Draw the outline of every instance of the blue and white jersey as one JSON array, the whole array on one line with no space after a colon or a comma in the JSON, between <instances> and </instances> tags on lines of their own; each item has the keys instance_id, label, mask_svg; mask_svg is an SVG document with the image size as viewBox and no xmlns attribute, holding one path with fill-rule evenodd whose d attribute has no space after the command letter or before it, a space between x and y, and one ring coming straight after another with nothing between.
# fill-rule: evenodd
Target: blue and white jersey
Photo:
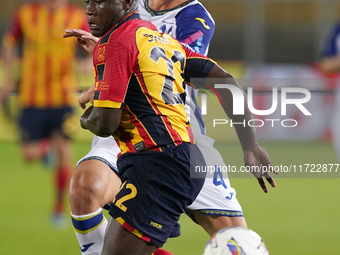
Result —
<instances>
[{"instance_id":1,"label":"blue and white jersey","mask_svg":"<svg viewBox=\"0 0 340 255\"><path fill-rule=\"evenodd\" d=\"M322 54L323 54L324 57L331 57L335 56L340 55L340 23L337 23L332 30L330 35L327 41L326 42L325 47Z\"/></svg>"},{"instance_id":2,"label":"blue and white jersey","mask_svg":"<svg viewBox=\"0 0 340 255\"><path fill-rule=\"evenodd\" d=\"M201 3L196 0L189 0L178 6L168 10L156 11L152 10L149 6L148 0L138 0L139 10L141 18L150 21L158 28L159 32L168 34L180 41L189 45L194 50L204 55L207 55L210 42L215 29L215 23L211 16ZM196 99L198 91L187 85L186 92L186 101L185 105L187 114L191 124L191 128L196 138L201 135L205 135L205 128L202 115L200 109L197 104ZM194 119L191 115L190 112L194 114ZM196 142L200 142L198 138Z\"/></svg>"}]
</instances>

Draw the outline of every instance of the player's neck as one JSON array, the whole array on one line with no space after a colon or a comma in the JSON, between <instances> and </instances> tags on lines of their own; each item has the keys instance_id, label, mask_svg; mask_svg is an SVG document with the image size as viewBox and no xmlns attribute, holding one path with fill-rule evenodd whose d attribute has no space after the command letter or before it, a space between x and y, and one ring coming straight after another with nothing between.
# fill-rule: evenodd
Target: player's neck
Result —
<instances>
[{"instance_id":1,"label":"player's neck","mask_svg":"<svg viewBox=\"0 0 340 255\"><path fill-rule=\"evenodd\" d=\"M166 10L174 8L179 5L189 0L148 0L149 7L154 11L159 11Z\"/></svg>"}]
</instances>

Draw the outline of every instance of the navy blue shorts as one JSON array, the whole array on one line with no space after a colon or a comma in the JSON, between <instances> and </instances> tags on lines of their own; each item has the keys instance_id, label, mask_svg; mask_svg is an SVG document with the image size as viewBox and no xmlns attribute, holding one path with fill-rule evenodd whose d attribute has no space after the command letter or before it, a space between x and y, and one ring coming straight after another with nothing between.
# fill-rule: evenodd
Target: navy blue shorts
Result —
<instances>
[{"instance_id":1,"label":"navy blue shorts","mask_svg":"<svg viewBox=\"0 0 340 255\"><path fill-rule=\"evenodd\" d=\"M194 172L195 165L205 165L203 157L197 146L187 143L183 143L177 146L173 145L165 148L162 147L162 152L152 151L144 151L136 153L126 153L119 157L117 163L119 173L122 181L122 185L120 190L112 204L109 214L121 224L126 229L142 239L158 247L162 247L172 232L178 225L177 223L185 208L193 202L203 186L205 176L204 174L198 178L190 178L190 170Z\"/></svg>"},{"instance_id":2,"label":"navy blue shorts","mask_svg":"<svg viewBox=\"0 0 340 255\"><path fill-rule=\"evenodd\" d=\"M63 128L63 124L71 117L73 116L73 107L64 107L62 108L45 109L33 108L26 108L22 110L21 115L19 121L19 125L21 133L21 140L24 142L33 141L37 141L41 140L45 138L49 138L53 133L58 132L62 134L67 138L69 138L68 130Z\"/></svg>"}]
</instances>

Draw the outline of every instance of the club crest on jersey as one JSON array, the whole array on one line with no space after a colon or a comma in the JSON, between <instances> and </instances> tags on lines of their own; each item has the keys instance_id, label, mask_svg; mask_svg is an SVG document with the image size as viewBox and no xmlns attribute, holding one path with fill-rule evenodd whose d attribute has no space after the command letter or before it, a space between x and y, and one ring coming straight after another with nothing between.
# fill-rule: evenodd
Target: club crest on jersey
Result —
<instances>
[{"instance_id":1,"label":"club crest on jersey","mask_svg":"<svg viewBox=\"0 0 340 255\"><path fill-rule=\"evenodd\" d=\"M103 47L98 49L98 54L97 61L100 62L105 60L105 55L104 57L105 50L105 46Z\"/></svg>"}]
</instances>

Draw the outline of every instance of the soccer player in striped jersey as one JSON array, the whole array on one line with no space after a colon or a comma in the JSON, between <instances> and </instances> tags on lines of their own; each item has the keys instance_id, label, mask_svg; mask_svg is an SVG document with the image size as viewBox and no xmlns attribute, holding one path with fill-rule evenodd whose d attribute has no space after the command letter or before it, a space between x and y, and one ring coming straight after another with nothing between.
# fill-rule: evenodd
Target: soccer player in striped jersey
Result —
<instances>
[{"instance_id":1,"label":"soccer player in striped jersey","mask_svg":"<svg viewBox=\"0 0 340 255\"><path fill-rule=\"evenodd\" d=\"M4 77L2 91L0 95L0 103L5 103L11 91L15 89L15 81L13 76L12 65L16 57L15 53L18 45L22 40L23 44L20 78L18 92L18 99L21 112L19 124L21 133L21 146L24 159L30 161L43 158L48 152L50 146L54 147L58 157L55 169L56 202L54 208L54 217L55 223L62 223L64 207L64 199L67 192L69 179L71 175L72 168L70 160L70 150L68 124L72 123L71 119L73 111L72 107L75 101L74 92L75 85L74 64L77 44L72 40L65 40L60 36L67 27L76 27L88 31L87 17L81 8L70 3L66 0L45 0L37 2L27 3L20 6L16 12L10 28L3 38L3 56L5 63Z\"/></svg>"},{"instance_id":2,"label":"soccer player in striped jersey","mask_svg":"<svg viewBox=\"0 0 340 255\"><path fill-rule=\"evenodd\" d=\"M101 208L114 197L120 184L113 172L117 172L116 163L116 156L120 151L113 138L102 138L95 136L90 152L78 162L75 172L72 178L70 190L72 218L78 240L84 254L92 254L96 249L100 255L101 238L104 234L107 222L101 212ZM169 33L174 37L189 44L194 50L207 55L209 43L214 31L214 22L210 15L198 1L169 1L155 0L143 1L138 1L141 18L154 22L159 31ZM195 220L211 235L221 228L236 226L246 226L241 207L236 198L236 193L229 183L228 178L207 178L199 195L193 204L188 207ZM213 148L213 140L205 135L205 130L203 120L196 102L197 91L187 86L186 108L187 114L194 113L190 117L190 124L198 144L206 160L211 165L225 165L217 150ZM88 50L95 41L93 37L87 35L78 30L68 30L67 35L84 39L79 41ZM93 96L90 89L79 97L80 104L84 106ZM268 191L261 177L260 178L263 190ZM87 250L87 244L93 244ZM173 236L178 235L175 230Z\"/></svg>"},{"instance_id":3,"label":"soccer player in striped jersey","mask_svg":"<svg viewBox=\"0 0 340 255\"><path fill-rule=\"evenodd\" d=\"M191 144L193 140L184 108L183 94L184 90L183 85L184 79L188 82L188 76L201 77L221 77L226 84L238 85L234 79L209 59L188 49L166 34L159 34L151 23L141 20L138 14L136 0L108 0L99 2L92 0L86 2L91 33L100 38L94 49L93 61L96 74L96 80L94 92L94 106L87 109L81 118L81 126L102 137L114 136L121 151L117 161L118 171L123 184L112 203L109 213L112 217L107 227L102 254L150 254L165 243L175 227L180 215L195 198L204 181L199 178L190 178L190 167L206 163L201 161L203 157L197 147ZM253 128L247 126L236 130L239 136L245 155L246 166L254 165L271 164L267 153L257 144ZM245 104L246 112L244 116L235 116L232 112L232 93L228 90L219 90L225 112L236 121L242 119L249 120L252 116ZM267 172L254 172L265 192L264 176L274 187L275 183Z\"/></svg>"}]
</instances>

